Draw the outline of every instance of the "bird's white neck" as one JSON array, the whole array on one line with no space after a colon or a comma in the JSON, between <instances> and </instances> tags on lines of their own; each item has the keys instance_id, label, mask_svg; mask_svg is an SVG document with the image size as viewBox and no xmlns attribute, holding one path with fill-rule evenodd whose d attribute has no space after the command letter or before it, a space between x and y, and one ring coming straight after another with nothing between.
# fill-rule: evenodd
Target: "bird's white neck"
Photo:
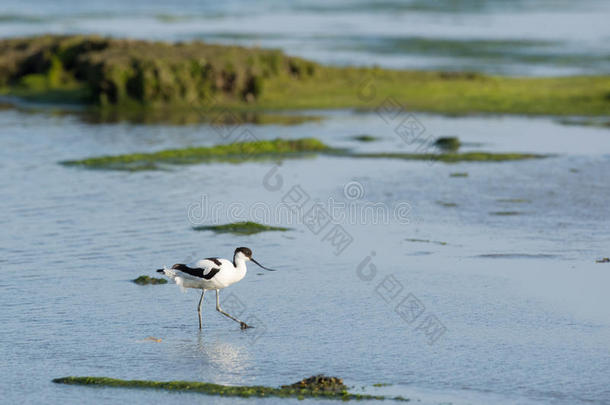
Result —
<instances>
[{"instance_id":1,"label":"bird's white neck","mask_svg":"<svg viewBox=\"0 0 610 405\"><path fill-rule=\"evenodd\" d=\"M246 264L246 259L243 255L239 254L238 254L234 256L233 263L238 275L240 279L244 277L247 271Z\"/></svg>"}]
</instances>

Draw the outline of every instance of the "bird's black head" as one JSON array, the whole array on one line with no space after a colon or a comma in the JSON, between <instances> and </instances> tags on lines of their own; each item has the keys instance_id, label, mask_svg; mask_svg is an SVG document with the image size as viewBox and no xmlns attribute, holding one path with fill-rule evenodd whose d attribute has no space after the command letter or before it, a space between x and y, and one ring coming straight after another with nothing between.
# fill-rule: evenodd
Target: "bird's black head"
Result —
<instances>
[{"instance_id":1,"label":"bird's black head","mask_svg":"<svg viewBox=\"0 0 610 405\"><path fill-rule=\"evenodd\" d=\"M252 256L252 250L246 247L239 247L235 249L234 255L236 255L240 252L246 256L246 257L251 258Z\"/></svg>"},{"instance_id":2,"label":"bird's black head","mask_svg":"<svg viewBox=\"0 0 610 405\"><path fill-rule=\"evenodd\" d=\"M252 257L252 250L246 247L239 247L235 250L233 264L236 265L236 262L241 253L241 255L245 256L245 260L250 260L256 264L260 267L266 270L272 271L276 271L275 270L267 268L268 267L263 266L259 263L253 258Z\"/></svg>"}]
</instances>

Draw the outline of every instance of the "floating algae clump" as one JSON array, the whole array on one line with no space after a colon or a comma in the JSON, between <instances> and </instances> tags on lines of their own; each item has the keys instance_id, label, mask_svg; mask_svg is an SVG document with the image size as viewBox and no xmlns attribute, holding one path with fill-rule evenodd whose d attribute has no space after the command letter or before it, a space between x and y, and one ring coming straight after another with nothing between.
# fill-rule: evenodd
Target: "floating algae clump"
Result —
<instances>
[{"instance_id":1,"label":"floating algae clump","mask_svg":"<svg viewBox=\"0 0 610 405\"><path fill-rule=\"evenodd\" d=\"M390 397L348 393L341 380L335 377L326 377L322 385L337 388L337 390L328 390L322 389L316 384L300 387L294 386L302 382L279 388L260 386L229 386L202 382L184 381L169 381L165 382L144 380L123 380L104 377L64 377L52 380L56 384L85 385L107 387L138 388L145 389L160 389L172 391L182 391L197 392L208 395L214 395L232 397L290 397L302 399L307 398L317 398L347 400L383 400L390 399L398 401L409 401L401 397ZM302 381L320 378L318 375Z\"/></svg>"},{"instance_id":2,"label":"floating algae clump","mask_svg":"<svg viewBox=\"0 0 610 405\"><path fill-rule=\"evenodd\" d=\"M111 156L94 157L81 160L64 161L59 163L68 166L76 166L93 169L137 171L162 169L166 165L180 165L218 162L233 163L240 163L244 161L302 157L313 154L322 154L339 157L351 158L391 159L440 161L445 163L468 162L495 162L542 158L548 156L525 153L494 153L482 152L426 154L410 153L360 153L329 147L319 140L314 138L303 138L294 140L279 139L248 142L242 142L205 147L192 147L181 149L175 149L149 153L139 153Z\"/></svg>"},{"instance_id":3,"label":"floating algae clump","mask_svg":"<svg viewBox=\"0 0 610 405\"><path fill-rule=\"evenodd\" d=\"M460 148L461 144L460 140L456 137L439 137L434 143L434 145L443 151L447 151L454 152L458 150Z\"/></svg>"},{"instance_id":4,"label":"floating algae clump","mask_svg":"<svg viewBox=\"0 0 610 405\"><path fill-rule=\"evenodd\" d=\"M78 166L92 169L125 170L131 171L160 169L160 164L172 164L176 165L204 163L209 162L224 162L237 163L248 160L292 157L303 153L324 151L330 148L315 138L305 138L294 140L286 140L280 139L249 142L243 142L206 147L194 147L161 151L150 153L140 153L112 156L106 156L70 161L60 162L68 166Z\"/></svg>"},{"instance_id":5,"label":"floating algae clump","mask_svg":"<svg viewBox=\"0 0 610 405\"><path fill-rule=\"evenodd\" d=\"M159 278L155 278L144 275L143 275L131 281L139 285L149 285L164 284L168 283L166 279Z\"/></svg>"},{"instance_id":6,"label":"floating algae clump","mask_svg":"<svg viewBox=\"0 0 610 405\"><path fill-rule=\"evenodd\" d=\"M241 235L249 235L267 231L287 231L291 228L269 226L249 221L217 225L203 225L192 228L197 231L212 231L218 233L229 233Z\"/></svg>"}]
</instances>

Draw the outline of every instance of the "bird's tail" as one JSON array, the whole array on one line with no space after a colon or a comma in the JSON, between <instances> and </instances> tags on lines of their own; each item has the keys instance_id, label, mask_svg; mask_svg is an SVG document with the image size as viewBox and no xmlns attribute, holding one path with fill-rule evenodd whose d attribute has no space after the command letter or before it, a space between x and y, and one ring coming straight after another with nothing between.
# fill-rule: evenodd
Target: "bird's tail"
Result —
<instances>
[{"instance_id":1,"label":"bird's tail","mask_svg":"<svg viewBox=\"0 0 610 405\"><path fill-rule=\"evenodd\" d=\"M170 278L174 280L177 275L176 270L172 268L169 268L165 266L161 269L158 269L157 272L160 273L161 273Z\"/></svg>"},{"instance_id":2,"label":"bird's tail","mask_svg":"<svg viewBox=\"0 0 610 405\"><path fill-rule=\"evenodd\" d=\"M172 280L180 287L183 292L185 291L184 282L184 278L179 275L175 269L164 266L162 269L158 269L157 272L163 274Z\"/></svg>"}]
</instances>

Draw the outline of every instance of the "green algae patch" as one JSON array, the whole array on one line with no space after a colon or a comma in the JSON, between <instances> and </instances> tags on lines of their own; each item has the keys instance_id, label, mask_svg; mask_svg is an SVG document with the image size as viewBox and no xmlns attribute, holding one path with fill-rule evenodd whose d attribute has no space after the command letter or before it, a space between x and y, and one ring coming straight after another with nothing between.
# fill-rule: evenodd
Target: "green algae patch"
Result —
<instances>
[{"instance_id":1,"label":"green algae patch","mask_svg":"<svg viewBox=\"0 0 610 405\"><path fill-rule=\"evenodd\" d=\"M265 225L249 221L243 221L245 222L240 222L218 225L205 225L193 227L194 230L199 231L211 231L217 233L228 233L240 235L250 235L270 231L288 231L290 228Z\"/></svg>"},{"instance_id":2,"label":"green algae patch","mask_svg":"<svg viewBox=\"0 0 610 405\"><path fill-rule=\"evenodd\" d=\"M122 155L97 157L80 160L65 161L60 163L67 166L73 166L94 169L136 171L161 169L165 165L180 165L219 162L238 163L250 160L260 160L295 157L314 152L322 152L331 149L320 141L313 138L304 138L295 140L286 140L280 139L249 142L240 142L207 147L193 147L182 149L175 149L149 153L138 153Z\"/></svg>"},{"instance_id":3,"label":"green algae patch","mask_svg":"<svg viewBox=\"0 0 610 405\"><path fill-rule=\"evenodd\" d=\"M229 386L203 382L187 381L169 381L165 382L145 380L124 380L105 377L64 377L51 380L55 383L59 384L125 388L154 389L181 392L196 392L208 395L231 397L240 397L247 398L254 397L309 398L346 400L383 400L390 399L398 401L409 401L401 397L391 397L349 393L346 389L338 390L326 390L315 387L308 386L301 388L292 385L279 388L263 386Z\"/></svg>"},{"instance_id":4,"label":"green algae patch","mask_svg":"<svg viewBox=\"0 0 610 405\"><path fill-rule=\"evenodd\" d=\"M545 155L526 153L501 153L479 152L455 153L442 153L438 154L428 153L363 153L335 152L336 155L344 155L356 158L367 158L376 159L380 158L393 159L412 160L437 161L447 163L470 162L495 162L514 161L545 158L550 155Z\"/></svg>"},{"instance_id":5,"label":"green algae patch","mask_svg":"<svg viewBox=\"0 0 610 405\"><path fill-rule=\"evenodd\" d=\"M506 77L477 74L473 75L449 74L442 72L405 71L375 68L335 67L320 66L313 77L298 81L292 81L282 78L269 82L257 101L257 105L272 108L276 107L313 109L320 108L355 108L365 110L373 110L379 107L399 108L408 106L408 110L453 115L486 114L555 115L610 116L610 76L534 77Z\"/></svg>"},{"instance_id":6,"label":"green algae patch","mask_svg":"<svg viewBox=\"0 0 610 405\"><path fill-rule=\"evenodd\" d=\"M469 176L467 172L453 172L455 173L450 173L450 177L467 177Z\"/></svg>"},{"instance_id":7,"label":"green algae patch","mask_svg":"<svg viewBox=\"0 0 610 405\"><path fill-rule=\"evenodd\" d=\"M238 110L266 110L349 108L384 111L383 103L389 100L392 106L408 106L410 110L456 115L479 113L573 116L610 116L610 76L522 77L504 77L479 74L396 70L373 67L349 67L327 66L300 58L288 56L279 50L208 44L200 41L173 43L79 35L45 35L0 40L0 88L3 93L39 98L48 102L77 101L102 107L119 107L124 110L143 106L152 109L169 107L198 109L212 106Z\"/></svg>"},{"instance_id":8,"label":"green algae patch","mask_svg":"<svg viewBox=\"0 0 610 405\"><path fill-rule=\"evenodd\" d=\"M319 140L314 138L304 138L293 140L279 139L248 142L239 142L206 147L193 147L181 149L174 149L148 153L139 153L111 156L94 157L80 160L61 161L60 164L91 169L135 171L166 169L169 165L182 165L219 162L230 163L241 163L247 161L255 161L302 157L321 154L338 157L380 159L391 159L437 161L446 163L469 162L497 162L543 158L549 155L521 153L499 153L479 152L457 153L360 153L329 147Z\"/></svg>"},{"instance_id":9,"label":"green algae patch","mask_svg":"<svg viewBox=\"0 0 610 405\"><path fill-rule=\"evenodd\" d=\"M141 285L150 285L167 284L167 280L162 278L157 278L151 277L144 275L143 275L131 281L136 284Z\"/></svg>"}]
</instances>

